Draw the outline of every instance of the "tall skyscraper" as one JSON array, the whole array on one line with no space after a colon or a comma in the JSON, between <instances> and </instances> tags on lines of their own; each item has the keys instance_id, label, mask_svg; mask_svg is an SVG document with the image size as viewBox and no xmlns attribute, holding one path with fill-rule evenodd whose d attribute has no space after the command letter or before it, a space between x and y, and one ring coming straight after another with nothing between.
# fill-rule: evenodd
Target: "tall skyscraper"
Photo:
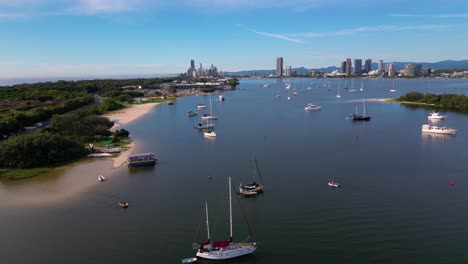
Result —
<instances>
[{"instance_id":1,"label":"tall skyscraper","mask_svg":"<svg viewBox=\"0 0 468 264\"><path fill-rule=\"evenodd\" d=\"M354 62L354 74L356 74L360 75L362 72L362 60L360 59L355 59Z\"/></svg>"},{"instance_id":2,"label":"tall skyscraper","mask_svg":"<svg viewBox=\"0 0 468 264\"><path fill-rule=\"evenodd\" d=\"M347 63L348 62L344 61L341 63L341 73L345 74L346 73Z\"/></svg>"},{"instance_id":3,"label":"tall skyscraper","mask_svg":"<svg viewBox=\"0 0 468 264\"><path fill-rule=\"evenodd\" d=\"M419 76L421 75L421 71L422 69L421 64L406 64L405 67L404 72L406 77L407 76L412 77Z\"/></svg>"},{"instance_id":4,"label":"tall skyscraper","mask_svg":"<svg viewBox=\"0 0 468 264\"><path fill-rule=\"evenodd\" d=\"M282 57L278 57L276 60L276 74L278 77L282 77L283 75L283 59Z\"/></svg>"},{"instance_id":5,"label":"tall skyscraper","mask_svg":"<svg viewBox=\"0 0 468 264\"><path fill-rule=\"evenodd\" d=\"M291 76L292 66L286 66L285 69L285 75L286 77L290 77Z\"/></svg>"},{"instance_id":6,"label":"tall skyscraper","mask_svg":"<svg viewBox=\"0 0 468 264\"><path fill-rule=\"evenodd\" d=\"M380 73L383 72L384 68L383 70L383 60L379 60L378 66L378 70Z\"/></svg>"},{"instance_id":7,"label":"tall skyscraper","mask_svg":"<svg viewBox=\"0 0 468 264\"><path fill-rule=\"evenodd\" d=\"M368 73L369 72L372 70L372 61L371 59L367 59L365 62L364 68L364 72Z\"/></svg>"},{"instance_id":8,"label":"tall skyscraper","mask_svg":"<svg viewBox=\"0 0 468 264\"><path fill-rule=\"evenodd\" d=\"M194 70L195 70L195 64L194 60L191 60L191 69Z\"/></svg>"},{"instance_id":9,"label":"tall skyscraper","mask_svg":"<svg viewBox=\"0 0 468 264\"><path fill-rule=\"evenodd\" d=\"M385 74L390 77L393 77L395 73L394 66L392 63L387 63L389 64L385 64Z\"/></svg>"},{"instance_id":10,"label":"tall skyscraper","mask_svg":"<svg viewBox=\"0 0 468 264\"><path fill-rule=\"evenodd\" d=\"M351 75L352 71L352 62L351 58L347 58L346 63L346 73L347 75Z\"/></svg>"}]
</instances>

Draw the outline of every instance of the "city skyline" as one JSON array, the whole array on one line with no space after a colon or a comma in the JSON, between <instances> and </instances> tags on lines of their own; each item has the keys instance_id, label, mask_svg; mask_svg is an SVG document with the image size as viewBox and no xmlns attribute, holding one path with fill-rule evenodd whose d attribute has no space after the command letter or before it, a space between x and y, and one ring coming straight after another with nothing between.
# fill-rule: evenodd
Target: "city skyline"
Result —
<instances>
[{"instance_id":1,"label":"city skyline","mask_svg":"<svg viewBox=\"0 0 468 264\"><path fill-rule=\"evenodd\" d=\"M91 77L115 75L173 74L187 71L187 61L194 59L206 65L213 64L227 72L257 69L273 69L272 59L281 56L287 65L311 68L317 68L340 65L344 58L367 59L389 61L431 62L464 59L464 45L468 40L468 13L459 12L467 9L468 3L457 0L452 1L430 0L419 3L397 0L375 3L367 0L357 1L350 5L345 1L301 0L281 2L270 0L237 1L177 0L167 3L162 1L86 0L20 0L13 2L0 0L0 25L5 41L0 42L0 78L43 77ZM271 21L268 17L288 17L286 24L283 20Z\"/></svg>"}]
</instances>

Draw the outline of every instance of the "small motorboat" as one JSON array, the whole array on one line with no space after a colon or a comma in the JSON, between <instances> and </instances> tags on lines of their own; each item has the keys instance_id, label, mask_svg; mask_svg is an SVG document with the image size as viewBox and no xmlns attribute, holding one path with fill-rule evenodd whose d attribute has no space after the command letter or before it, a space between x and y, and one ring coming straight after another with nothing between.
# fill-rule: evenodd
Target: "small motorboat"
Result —
<instances>
[{"instance_id":1,"label":"small motorboat","mask_svg":"<svg viewBox=\"0 0 468 264\"><path fill-rule=\"evenodd\" d=\"M197 112L189 111L187 112L187 116L191 117L194 116L198 115L198 113Z\"/></svg>"},{"instance_id":2,"label":"small motorboat","mask_svg":"<svg viewBox=\"0 0 468 264\"><path fill-rule=\"evenodd\" d=\"M213 138L217 136L215 131L211 130L207 130L209 131L206 131L203 133L205 137Z\"/></svg>"},{"instance_id":3,"label":"small motorboat","mask_svg":"<svg viewBox=\"0 0 468 264\"><path fill-rule=\"evenodd\" d=\"M258 193L259 192L254 189L246 188L241 184L239 187L239 194L242 194L244 196L254 196L258 194Z\"/></svg>"},{"instance_id":4,"label":"small motorboat","mask_svg":"<svg viewBox=\"0 0 468 264\"><path fill-rule=\"evenodd\" d=\"M203 120L217 120L218 118L219 117L207 114L203 114L201 118Z\"/></svg>"},{"instance_id":5,"label":"small motorboat","mask_svg":"<svg viewBox=\"0 0 468 264\"><path fill-rule=\"evenodd\" d=\"M291 93L294 95L298 95L298 93L296 92Z\"/></svg>"},{"instance_id":6,"label":"small motorboat","mask_svg":"<svg viewBox=\"0 0 468 264\"><path fill-rule=\"evenodd\" d=\"M203 109L207 108L207 106L203 104L199 104L195 107L198 109Z\"/></svg>"},{"instance_id":7,"label":"small motorboat","mask_svg":"<svg viewBox=\"0 0 468 264\"><path fill-rule=\"evenodd\" d=\"M396 92L396 89L390 89L389 92L393 92L392 93Z\"/></svg>"},{"instance_id":8,"label":"small motorboat","mask_svg":"<svg viewBox=\"0 0 468 264\"><path fill-rule=\"evenodd\" d=\"M182 263L186 264L189 263L195 263L197 260L197 258L195 257L191 258L188 258L182 259Z\"/></svg>"},{"instance_id":9,"label":"small motorboat","mask_svg":"<svg viewBox=\"0 0 468 264\"><path fill-rule=\"evenodd\" d=\"M432 120L441 120L446 118L448 116L441 115L437 112L434 112L430 113L427 117L427 119Z\"/></svg>"},{"instance_id":10,"label":"small motorboat","mask_svg":"<svg viewBox=\"0 0 468 264\"><path fill-rule=\"evenodd\" d=\"M223 95L219 95L219 101L225 101L225 99Z\"/></svg>"},{"instance_id":11,"label":"small motorboat","mask_svg":"<svg viewBox=\"0 0 468 264\"><path fill-rule=\"evenodd\" d=\"M128 208L129 206L128 202L119 202L119 207L122 208Z\"/></svg>"},{"instance_id":12,"label":"small motorboat","mask_svg":"<svg viewBox=\"0 0 468 264\"><path fill-rule=\"evenodd\" d=\"M193 128L200 129L210 129L214 128L213 124L206 124L198 123L197 125L193 126Z\"/></svg>"},{"instance_id":13,"label":"small motorboat","mask_svg":"<svg viewBox=\"0 0 468 264\"><path fill-rule=\"evenodd\" d=\"M174 105L174 101L170 101L166 104L170 105Z\"/></svg>"},{"instance_id":14,"label":"small motorboat","mask_svg":"<svg viewBox=\"0 0 468 264\"><path fill-rule=\"evenodd\" d=\"M321 106L316 105L309 103L305 108L306 111L310 111L319 110L321 109Z\"/></svg>"},{"instance_id":15,"label":"small motorboat","mask_svg":"<svg viewBox=\"0 0 468 264\"><path fill-rule=\"evenodd\" d=\"M98 178L99 181L102 182L106 180L104 176L103 175L99 175Z\"/></svg>"},{"instance_id":16,"label":"small motorboat","mask_svg":"<svg viewBox=\"0 0 468 264\"><path fill-rule=\"evenodd\" d=\"M329 183L328 181L328 186L329 186L333 188L341 187L340 186L340 184L334 181L330 181Z\"/></svg>"}]
</instances>

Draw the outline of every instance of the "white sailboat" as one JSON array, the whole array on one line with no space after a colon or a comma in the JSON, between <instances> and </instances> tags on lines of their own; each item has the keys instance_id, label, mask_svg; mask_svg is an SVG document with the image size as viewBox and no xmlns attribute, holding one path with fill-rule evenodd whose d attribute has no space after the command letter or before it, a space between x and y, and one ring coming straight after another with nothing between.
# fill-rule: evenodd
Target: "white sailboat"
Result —
<instances>
[{"instance_id":1,"label":"white sailboat","mask_svg":"<svg viewBox=\"0 0 468 264\"><path fill-rule=\"evenodd\" d=\"M254 179L253 183L249 184L244 184L240 183L239 188L239 194L241 194L245 196L252 196L258 194L259 192L263 192L264 186L259 167L256 159L254 159L254 164L253 179ZM258 173L261 183L260 185L256 181L256 174Z\"/></svg>"},{"instance_id":2,"label":"white sailboat","mask_svg":"<svg viewBox=\"0 0 468 264\"><path fill-rule=\"evenodd\" d=\"M255 251L257 247L255 242L239 243L233 243L232 215L232 208L231 179L229 176L229 202L230 224L230 236L228 240L220 241L210 241L209 223L208 209L207 202L205 202L206 217L207 235L208 237L206 241L199 243L194 243L193 247L197 249L196 256L202 258L212 260L223 260L230 259L246 255L251 254ZM250 228L249 231L250 234Z\"/></svg>"},{"instance_id":3,"label":"white sailboat","mask_svg":"<svg viewBox=\"0 0 468 264\"><path fill-rule=\"evenodd\" d=\"M211 118L209 119L210 123L209 128L205 130L203 134L204 134L205 137L209 137L212 138L217 136L216 131L215 133L212 121L214 118ZM212 117L212 107L211 94L210 97L210 116Z\"/></svg>"},{"instance_id":4,"label":"white sailboat","mask_svg":"<svg viewBox=\"0 0 468 264\"><path fill-rule=\"evenodd\" d=\"M359 90L362 92L363 91L364 91L363 83L363 79L361 77L361 86Z\"/></svg>"},{"instance_id":5,"label":"white sailboat","mask_svg":"<svg viewBox=\"0 0 468 264\"><path fill-rule=\"evenodd\" d=\"M396 92L395 83L395 79L393 79L393 87L388 91L392 92Z\"/></svg>"},{"instance_id":6,"label":"white sailboat","mask_svg":"<svg viewBox=\"0 0 468 264\"><path fill-rule=\"evenodd\" d=\"M340 90L340 81L338 81L338 88L336 98L341 98L340 93L339 94Z\"/></svg>"},{"instance_id":7,"label":"white sailboat","mask_svg":"<svg viewBox=\"0 0 468 264\"><path fill-rule=\"evenodd\" d=\"M349 93L353 93L357 91L358 90L354 89L354 77L352 80L352 85L350 91L349 89Z\"/></svg>"}]
</instances>

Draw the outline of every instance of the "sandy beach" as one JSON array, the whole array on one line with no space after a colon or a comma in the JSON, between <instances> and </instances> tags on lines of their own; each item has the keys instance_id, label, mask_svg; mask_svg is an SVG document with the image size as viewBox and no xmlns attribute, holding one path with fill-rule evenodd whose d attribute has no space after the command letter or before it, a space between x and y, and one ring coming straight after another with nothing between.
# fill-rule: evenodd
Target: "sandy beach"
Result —
<instances>
[{"instance_id":1,"label":"sandy beach","mask_svg":"<svg viewBox=\"0 0 468 264\"><path fill-rule=\"evenodd\" d=\"M134 121L148 113L159 103L145 103L147 104L135 105L127 108L111 113L104 115L103 116L108 118L115 123L111 130L114 131L123 125L127 124ZM119 154L119 155L112 158L113 162L113 168L118 168L125 164L128 155L132 154L136 145L133 140L128 146L127 144L127 149Z\"/></svg>"},{"instance_id":2,"label":"sandy beach","mask_svg":"<svg viewBox=\"0 0 468 264\"><path fill-rule=\"evenodd\" d=\"M136 105L126 108L107 114L103 115L103 117L107 117L108 118L115 123L113 127L112 126L111 131L115 131L117 129L121 126L129 123L136 120L146 114L150 112L155 106L159 104L160 103L146 103L144 104Z\"/></svg>"}]
</instances>

